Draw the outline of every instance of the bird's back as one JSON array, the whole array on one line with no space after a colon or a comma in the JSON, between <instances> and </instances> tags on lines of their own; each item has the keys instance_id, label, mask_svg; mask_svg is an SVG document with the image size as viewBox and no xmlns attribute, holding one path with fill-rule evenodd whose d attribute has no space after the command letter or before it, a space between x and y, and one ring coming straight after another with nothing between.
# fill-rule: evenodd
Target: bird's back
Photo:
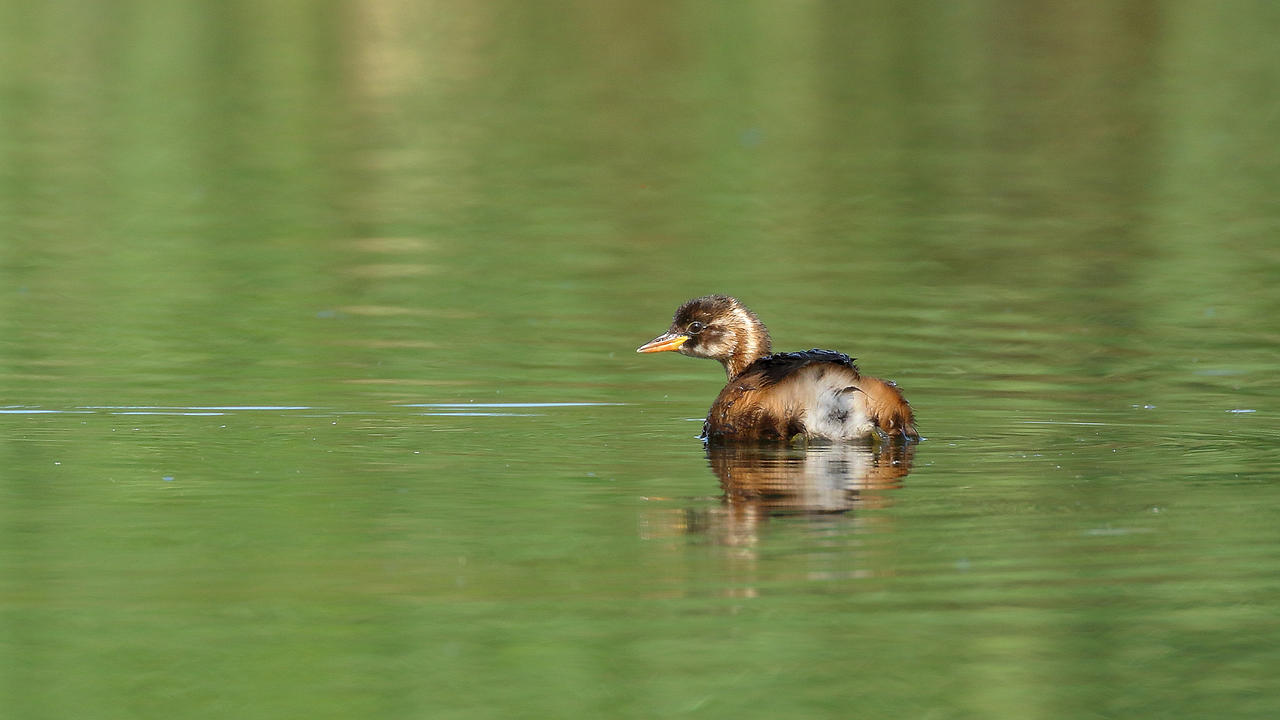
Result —
<instances>
[{"instance_id":1,"label":"bird's back","mask_svg":"<svg viewBox=\"0 0 1280 720\"><path fill-rule=\"evenodd\" d=\"M732 379L713 403L704 426L704 436L710 440L789 439L796 436L837 440L869 439L880 433L912 439L917 438L911 409L894 384L861 375L850 357L833 351L811 350L770 355L757 360Z\"/></svg>"}]
</instances>

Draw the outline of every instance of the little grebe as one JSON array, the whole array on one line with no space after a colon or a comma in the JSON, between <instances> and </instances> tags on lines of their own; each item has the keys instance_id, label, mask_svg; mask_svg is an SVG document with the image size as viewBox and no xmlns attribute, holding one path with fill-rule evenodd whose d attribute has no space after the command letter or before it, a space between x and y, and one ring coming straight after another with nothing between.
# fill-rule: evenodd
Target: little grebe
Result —
<instances>
[{"instance_id":1,"label":"little grebe","mask_svg":"<svg viewBox=\"0 0 1280 720\"><path fill-rule=\"evenodd\" d=\"M667 332L636 349L641 353L676 351L687 356L717 359L725 368L729 381L710 408L702 434L708 441L725 440L790 439L796 436L837 440L884 438L919 439L911 407L894 383L860 374L851 357L828 349L772 354L769 333L757 316L733 297L713 295L690 300L678 309Z\"/></svg>"}]
</instances>

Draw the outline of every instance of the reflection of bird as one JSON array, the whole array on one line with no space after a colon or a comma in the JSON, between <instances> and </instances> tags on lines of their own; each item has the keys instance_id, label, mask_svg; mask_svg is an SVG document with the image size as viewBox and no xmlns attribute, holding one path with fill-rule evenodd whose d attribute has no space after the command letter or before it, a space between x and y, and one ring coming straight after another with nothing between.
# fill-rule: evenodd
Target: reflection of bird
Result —
<instances>
[{"instance_id":1,"label":"reflection of bird","mask_svg":"<svg viewBox=\"0 0 1280 720\"><path fill-rule=\"evenodd\" d=\"M818 513L842 512L869 501L880 502L878 494L864 495L864 491L885 490L901 487L903 479L911 470L915 444L906 443L874 448L865 445L839 444L802 449L747 445L713 445L708 448L709 465L720 480L728 504L745 503L754 505L769 514Z\"/></svg>"},{"instance_id":2,"label":"reflection of bird","mask_svg":"<svg viewBox=\"0 0 1280 720\"><path fill-rule=\"evenodd\" d=\"M769 333L757 316L733 297L714 295L693 299L679 307L667 332L637 349L642 353L676 351L687 356L713 358L722 363L730 380L711 407L704 426L704 436L709 440L789 439L797 436L838 440L885 438L919 439L912 411L896 384L860 374L851 357L828 349L772 354Z\"/></svg>"}]
</instances>

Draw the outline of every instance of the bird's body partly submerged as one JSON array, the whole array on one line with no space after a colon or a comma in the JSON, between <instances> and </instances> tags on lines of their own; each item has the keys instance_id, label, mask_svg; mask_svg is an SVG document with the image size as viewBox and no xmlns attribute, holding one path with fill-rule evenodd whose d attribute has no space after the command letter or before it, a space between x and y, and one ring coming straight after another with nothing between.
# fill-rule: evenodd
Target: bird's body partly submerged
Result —
<instances>
[{"instance_id":1,"label":"bird's body partly submerged","mask_svg":"<svg viewBox=\"0 0 1280 720\"><path fill-rule=\"evenodd\" d=\"M862 375L849 356L825 349L771 354L771 339L763 323L734 297L714 295L690 300L678 309L667 332L637 349L638 353L677 351L688 356L714 358L723 364L729 381L711 406L704 425L704 437L709 441L787 440L797 437L834 440L919 439L912 410L894 383Z\"/></svg>"}]
</instances>

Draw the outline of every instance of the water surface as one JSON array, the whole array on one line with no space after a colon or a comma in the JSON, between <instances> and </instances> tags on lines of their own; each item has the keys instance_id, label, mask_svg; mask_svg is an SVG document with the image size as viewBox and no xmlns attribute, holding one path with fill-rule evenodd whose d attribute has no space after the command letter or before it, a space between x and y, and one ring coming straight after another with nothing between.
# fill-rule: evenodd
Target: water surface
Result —
<instances>
[{"instance_id":1,"label":"water surface","mask_svg":"<svg viewBox=\"0 0 1280 720\"><path fill-rule=\"evenodd\" d=\"M1270 6L1144 2L1064 9L1055 3L636 5L559 4L124 5L115 11L74 3L0 3L0 706L13 718L1008 717L1274 717L1280 713L1280 452L1275 371L1280 290L1277 12ZM708 452L695 437L724 376L715 363L632 351L664 328L679 302L711 291L738 295L770 325L777 349L837 348L903 386L928 440L904 453L833 447Z\"/></svg>"}]
</instances>

